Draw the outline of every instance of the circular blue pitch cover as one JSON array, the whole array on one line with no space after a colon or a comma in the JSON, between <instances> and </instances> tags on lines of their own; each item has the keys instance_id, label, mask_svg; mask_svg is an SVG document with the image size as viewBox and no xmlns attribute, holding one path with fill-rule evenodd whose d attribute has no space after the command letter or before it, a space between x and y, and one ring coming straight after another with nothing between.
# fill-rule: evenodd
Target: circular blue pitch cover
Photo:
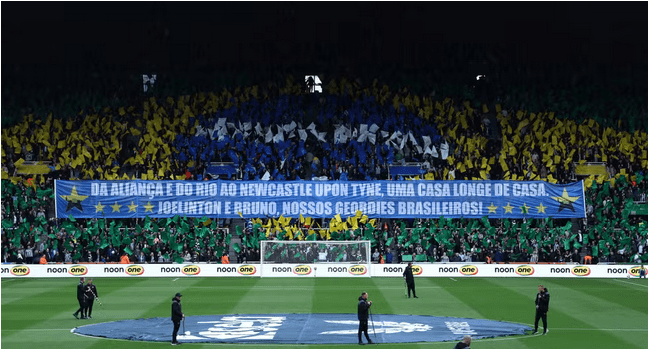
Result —
<instances>
[{"instance_id":1,"label":"circular blue pitch cover","mask_svg":"<svg viewBox=\"0 0 648 349\"><path fill-rule=\"evenodd\" d=\"M248 343L289 344L328 344L357 343L358 320L355 314L240 314L236 315L214 315L192 316L186 318L184 328L181 326L178 338L179 342ZM526 334L531 329L528 325L491 320L413 315L399 315L373 314L373 322L369 320L369 333L372 340L379 343L397 343L447 341L461 340L464 335L470 335L475 339ZM173 326L170 318L150 318L146 319L127 320L87 325L74 328L72 332L80 335L141 341L171 341Z\"/></svg>"}]
</instances>

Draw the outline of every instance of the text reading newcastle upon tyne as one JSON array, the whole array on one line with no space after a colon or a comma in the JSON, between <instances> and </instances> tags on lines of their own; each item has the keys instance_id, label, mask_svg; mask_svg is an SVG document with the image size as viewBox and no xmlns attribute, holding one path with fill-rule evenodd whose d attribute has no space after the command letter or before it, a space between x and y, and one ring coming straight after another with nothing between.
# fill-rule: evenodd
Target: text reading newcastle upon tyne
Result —
<instances>
[{"instance_id":1,"label":"text reading newcastle upon tyne","mask_svg":"<svg viewBox=\"0 0 648 349\"><path fill-rule=\"evenodd\" d=\"M542 214L551 211L542 209L553 206L567 217L576 217L581 215L578 199L582 202L582 182L565 185L555 185L540 181L527 182L505 181L420 181L324 182L298 181L285 182L251 181L137 181L57 181L57 216L66 217L70 214L76 217L97 217L94 207L114 204L113 208L101 212L103 217L167 217L176 215L235 217L239 214L253 216L292 216L331 217L337 215L354 215L359 209L363 214L387 217L419 217L423 216L472 217L507 215L512 218L522 215ZM76 199L84 209L78 211L65 202ZM565 202L575 204L578 209L571 206L569 212L563 212ZM123 203L131 209L118 210L114 209Z\"/></svg>"}]
</instances>

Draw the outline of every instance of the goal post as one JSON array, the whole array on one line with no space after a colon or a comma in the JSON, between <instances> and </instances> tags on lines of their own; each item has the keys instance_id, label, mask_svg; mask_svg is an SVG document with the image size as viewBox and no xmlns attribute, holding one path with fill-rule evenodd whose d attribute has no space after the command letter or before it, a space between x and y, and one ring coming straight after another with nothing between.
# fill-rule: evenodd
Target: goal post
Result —
<instances>
[{"instance_id":1,"label":"goal post","mask_svg":"<svg viewBox=\"0 0 648 349\"><path fill-rule=\"evenodd\" d=\"M370 261L371 253L370 255L371 242L366 240L360 241L289 241L265 240L260 242L260 260L261 264L275 263L306 264L333 263L368 264Z\"/></svg>"},{"instance_id":2,"label":"goal post","mask_svg":"<svg viewBox=\"0 0 648 349\"><path fill-rule=\"evenodd\" d=\"M261 276L290 277L355 277L362 276L371 277L370 269L371 241L289 241L265 240L260 242L260 258Z\"/></svg>"}]
</instances>

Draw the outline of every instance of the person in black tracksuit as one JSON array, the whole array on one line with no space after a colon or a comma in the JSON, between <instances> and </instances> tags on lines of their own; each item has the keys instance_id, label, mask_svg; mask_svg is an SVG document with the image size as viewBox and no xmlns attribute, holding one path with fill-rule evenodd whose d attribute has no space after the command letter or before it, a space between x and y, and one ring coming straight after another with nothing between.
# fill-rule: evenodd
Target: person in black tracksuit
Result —
<instances>
[{"instance_id":1,"label":"person in black tracksuit","mask_svg":"<svg viewBox=\"0 0 648 349\"><path fill-rule=\"evenodd\" d=\"M182 295L180 293L176 293L175 297L172 300L172 311L171 318L173 322L174 326L172 337L172 345L178 344L177 337L178 330L179 330L182 319L186 316L182 313L181 304L180 305Z\"/></svg>"},{"instance_id":2,"label":"person in black tracksuit","mask_svg":"<svg viewBox=\"0 0 648 349\"><path fill-rule=\"evenodd\" d=\"M84 294L85 294L85 310L84 314L86 318L91 318L92 311L95 298L98 298L97 289L96 291L96 287L93 283L91 278L85 286Z\"/></svg>"},{"instance_id":3,"label":"person in black tracksuit","mask_svg":"<svg viewBox=\"0 0 648 349\"><path fill-rule=\"evenodd\" d=\"M550 297L548 290L542 285L538 285L538 292L535 302L536 306L535 327L533 334L537 333L539 320L542 319L544 329L543 334L545 334L548 332L547 321L547 313L549 309L549 305Z\"/></svg>"},{"instance_id":4,"label":"person in black tracksuit","mask_svg":"<svg viewBox=\"0 0 648 349\"><path fill-rule=\"evenodd\" d=\"M85 285L84 287L85 278L81 276L79 284L77 286L77 299L79 303L79 309L72 315L76 318L79 319L78 314L81 313L81 319L85 319L84 313L85 307Z\"/></svg>"},{"instance_id":5,"label":"person in black tracksuit","mask_svg":"<svg viewBox=\"0 0 648 349\"><path fill-rule=\"evenodd\" d=\"M411 298L411 293L413 294L414 298L419 298L416 296L414 278L412 270L412 264L413 263L409 262L403 274L403 276L405 279L407 285L408 293L408 298Z\"/></svg>"},{"instance_id":6,"label":"person in black tracksuit","mask_svg":"<svg viewBox=\"0 0 648 349\"><path fill-rule=\"evenodd\" d=\"M364 291L359 298L358 307L358 318L359 322L358 335L359 344L364 344L362 341L362 335L363 331L369 345L373 343L370 338L368 334L368 329L369 309L373 303L367 300L368 294Z\"/></svg>"}]
</instances>

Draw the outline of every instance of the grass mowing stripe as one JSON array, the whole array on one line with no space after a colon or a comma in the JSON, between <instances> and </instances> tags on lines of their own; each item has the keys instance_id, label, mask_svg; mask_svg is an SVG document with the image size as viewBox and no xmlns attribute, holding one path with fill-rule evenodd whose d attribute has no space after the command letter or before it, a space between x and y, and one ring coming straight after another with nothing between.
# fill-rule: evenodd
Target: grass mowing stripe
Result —
<instances>
[{"instance_id":1,"label":"grass mowing stripe","mask_svg":"<svg viewBox=\"0 0 648 349\"><path fill-rule=\"evenodd\" d=\"M643 290L624 285L620 285L613 279L601 279L593 282L590 280L579 280L582 284L582 286L577 288L582 292L595 297L602 298L621 307L626 307L645 314L648 315L648 304L645 302L638 302L635 300L645 298L645 292ZM613 288L604 287L608 285L617 286ZM596 285L591 287L590 284ZM622 294L622 297L618 296Z\"/></svg>"},{"instance_id":2,"label":"grass mowing stripe","mask_svg":"<svg viewBox=\"0 0 648 349\"><path fill-rule=\"evenodd\" d=\"M581 303L582 307L588 309L586 319L597 322L598 327L607 328L617 328L626 324L630 325L637 322L645 323L648 322L648 314L640 310L646 309L645 302L636 302L637 296L634 289L621 287L614 292L598 289L602 285L606 285L609 280L585 279L568 280L564 279L551 280L552 284L562 285L567 284L572 284L575 286L569 291L578 292L574 295L568 294L570 302L568 305L572 306L577 303ZM627 299L636 300L633 302L627 302Z\"/></svg>"},{"instance_id":3,"label":"grass mowing stripe","mask_svg":"<svg viewBox=\"0 0 648 349\"><path fill-rule=\"evenodd\" d=\"M635 348L640 348L626 338L627 335L622 335L612 332L582 332L571 333L563 331L551 332L552 327L563 328L570 328L577 324L581 328L609 328L619 326L614 324L610 325L606 318L592 317L592 309L589 305L597 306L597 300L592 300L593 303L583 302L583 297L589 297L580 291L583 281L589 282L584 286L595 287L606 284L597 279L521 279L509 280L502 278L488 278L489 282L500 284L504 289L513 284L528 284L528 292L523 292L518 288L510 288L511 292L518 293L527 300L523 308L529 319L533 321L535 314L534 302L538 284L542 284L547 287L551 296L550 308L548 314L548 326L550 330L545 345L555 347L562 347L566 343L589 343L604 346L608 348L617 347L619 342L626 342L624 347ZM617 306L614 311L604 313L609 316L618 311ZM597 336L597 341L589 339L589 336ZM538 330L542 331L542 322L540 321ZM606 302L603 298L599 301ZM554 291L555 287L560 291Z\"/></svg>"},{"instance_id":4,"label":"grass mowing stripe","mask_svg":"<svg viewBox=\"0 0 648 349\"><path fill-rule=\"evenodd\" d=\"M441 286L450 286L445 290L451 297L450 304L456 304L468 309L465 313L456 307L455 313L445 316L451 316L514 322L528 324L528 319L521 316L520 312L514 311L501 311L505 309L516 309L524 300L517 295L490 282L484 278L463 278L455 282L445 278L434 279ZM480 348L504 348L508 347L513 348L533 348L528 340L529 336L513 336L511 340L504 343L490 343L494 341L484 340L480 344Z\"/></svg>"},{"instance_id":5,"label":"grass mowing stripe","mask_svg":"<svg viewBox=\"0 0 648 349\"><path fill-rule=\"evenodd\" d=\"M547 279L493 279L461 278L456 281L443 278L416 278L419 299L407 299L402 278L343 279L207 278L182 278L172 283L173 278L155 279L133 278L95 278L103 302L113 307L100 322L122 319L121 313L124 308L131 307L149 313L169 317L171 296L178 290L184 294L191 294L185 306L192 312L209 314L252 313L279 313L291 308L301 313L349 313L355 318L357 299L361 291L366 290L382 309L393 313L408 314L441 315L482 318L481 312L492 318L483 308L464 301L464 297L474 297L476 303L499 303L501 318L508 321L528 323L533 321L533 300L538 284ZM548 348L585 347L589 349L622 347L637 348L644 347L643 320L617 325L599 321L598 317L626 311L625 307L608 308L618 302L617 297L637 298L636 293L644 285L610 280L585 283L572 281L587 279L554 279L547 285L552 293L552 305L549 317L551 332L546 336L509 337L474 341L480 349L501 348ZM76 324L89 323L73 319L70 314L75 310L75 285L78 280L36 279L21 279L8 283L2 282L2 297L12 301L2 307L2 345L9 348L60 347L107 349L117 346L121 348L157 348L168 347L168 343L138 342L80 337L64 331L41 329L34 327L65 327L64 323ZM255 347L272 348L298 347L304 349L354 349L358 345L298 345L186 344L192 348L251 348ZM456 343L424 343L381 344L380 348L439 348L452 347ZM595 302L600 302L596 294L602 298L604 307L600 309L587 302L571 301L579 295ZM29 292L37 289L45 291L16 301L10 300L18 292ZM502 302L520 297L519 308ZM587 315L598 312L592 321L584 322ZM257 307L264 302L273 304L261 309ZM635 305L631 317L640 312ZM20 332L20 339L13 338ZM309 297L310 303L303 301Z\"/></svg>"},{"instance_id":6,"label":"grass mowing stripe","mask_svg":"<svg viewBox=\"0 0 648 349\"><path fill-rule=\"evenodd\" d=\"M24 331L28 332L33 331L37 332L52 331L70 331L70 329L69 328L57 329L41 328L39 329L2 329L3 333L5 331L11 332L12 331Z\"/></svg>"},{"instance_id":7,"label":"grass mowing stripe","mask_svg":"<svg viewBox=\"0 0 648 349\"><path fill-rule=\"evenodd\" d=\"M553 328L552 326L551 331L555 330L576 331L610 331L631 332L648 332L648 329L644 328L625 329L619 328L604 329L598 328Z\"/></svg>"},{"instance_id":8,"label":"grass mowing stripe","mask_svg":"<svg viewBox=\"0 0 648 349\"><path fill-rule=\"evenodd\" d=\"M3 306L2 317L12 321L3 321L3 327L22 327L20 331L2 336L2 345L11 348L30 348L43 346L43 340L47 341L47 346L56 348L73 345L77 348L86 348L93 345L93 341L82 340L69 332L70 329L81 324L86 324L96 320L76 320L71 314L79 307L76 298L76 287L78 280L72 279L33 279L24 284L30 288L47 290L45 293L26 298L19 303L14 303ZM68 331L49 331L46 335L40 336L32 334L35 331L24 331L52 327L52 322L60 326L70 326ZM144 279L130 281L136 283L143 282ZM3 293L13 291L2 289Z\"/></svg>"},{"instance_id":9,"label":"grass mowing stripe","mask_svg":"<svg viewBox=\"0 0 648 349\"><path fill-rule=\"evenodd\" d=\"M29 298L38 296L46 293L50 290L46 287L34 287L35 284L40 284L37 279L22 279L17 282L7 284L6 281L13 279L2 279L2 288L8 292L3 292L2 303L3 306L16 302L23 302L25 298ZM57 281L47 283L54 286L59 286L69 283L71 279L55 279ZM76 289L72 289L73 292L76 292ZM69 281L66 283L65 280Z\"/></svg>"},{"instance_id":10,"label":"grass mowing stripe","mask_svg":"<svg viewBox=\"0 0 648 349\"><path fill-rule=\"evenodd\" d=\"M404 298L404 300L410 307L414 307L411 313L414 314L438 316L481 318L481 314L477 311L457 298L454 293L446 289L446 285L450 284L448 279L440 278L416 278L415 281L417 292L418 299L413 299ZM433 286L437 288L428 290L424 288L418 292L419 286ZM406 291L405 286L403 286L404 294Z\"/></svg>"},{"instance_id":11,"label":"grass mowing stripe","mask_svg":"<svg viewBox=\"0 0 648 349\"><path fill-rule=\"evenodd\" d=\"M191 306L188 305L187 311L194 315L207 315L230 314L235 314L239 312L236 308L237 306L247 294L257 287L261 280L260 278L239 278L234 277L230 278L221 278L217 279L211 278L201 278L199 283L193 285L191 289L192 295Z\"/></svg>"},{"instance_id":12,"label":"grass mowing stripe","mask_svg":"<svg viewBox=\"0 0 648 349\"><path fill-rule=\"evenodd\" d=\"M622 280L614 279L614 281L623 283L641 287L646 288L648 289L648 286L632 282Z\"/></svg>"},{"instance_id":13,"label":"grass mowing stripe","mask_svg":"<svg viewBox=\"0 0 648 349\"><path fill-rule=\"evenodd\" d=\"M241 294L243 290L227 290L221 289L220 292L230 292L237 298L235 307L231 308L231 313L238 314L266 314L289 313L310 313L313 301L312 296L310 292L293 292L279 289L275 290L270 290L254 287L250 287L246 293ZM280 285L284 284L290 286L305 284L311 286L315 284L315 278L300 279L292 278L264 278L259 280L259 284L274 285Z\"/></svg>"}]
</instances>

